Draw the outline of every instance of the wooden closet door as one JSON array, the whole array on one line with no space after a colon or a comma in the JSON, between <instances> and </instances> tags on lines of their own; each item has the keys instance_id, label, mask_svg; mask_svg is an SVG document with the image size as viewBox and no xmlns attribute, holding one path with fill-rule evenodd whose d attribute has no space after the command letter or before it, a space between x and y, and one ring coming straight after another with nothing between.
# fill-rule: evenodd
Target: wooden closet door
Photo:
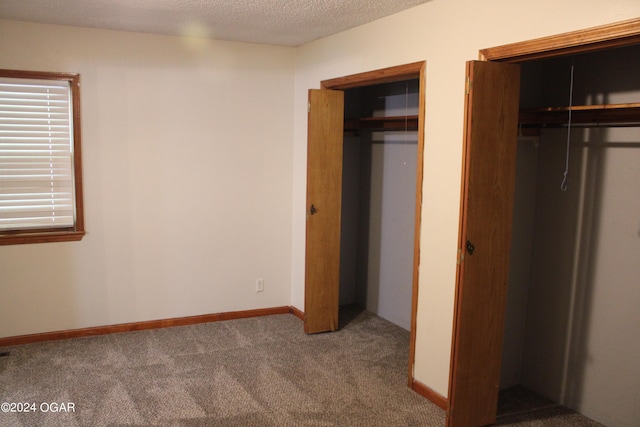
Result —
<instances>
[{"instance_id":1,"label":"wooden closet door","mask_svg":"<svg viewBox=\"0 0 640 427\"><path fill-rule=\"evenodd\" d=\"M468 91L466 98L462 199L459 248L461 252L458 265L448 413L446 426L451 427L464 427L481 426L494 423L496 418L508 274L515 175L516 145L519 96L520 66L511 64L473 61L467 64Z\"/></svg>"},{"instance_id":2,"label":"wooden closet door","mask_svg":"<svg viewBox=\"0 0 640 427\"><path fill-rule=\"evenodd\" d=\"M338 325L340 261L340 238L342 183L342 162L344 111L344 92L331 90L309 90L307 177L306 253L305 282L305 312L304 329L307 334L337 330Z\"/></svg>"}]
</instances>

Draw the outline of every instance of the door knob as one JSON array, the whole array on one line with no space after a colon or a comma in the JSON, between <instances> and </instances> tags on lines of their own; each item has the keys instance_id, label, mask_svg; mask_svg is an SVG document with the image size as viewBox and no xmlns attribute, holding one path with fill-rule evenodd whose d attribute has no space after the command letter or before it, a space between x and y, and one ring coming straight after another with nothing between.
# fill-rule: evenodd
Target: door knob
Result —
<instances>
[{"instance_id":1,"label":"door knob","mask_svg":"<svg viewBox=\"0 0 640 427\"><path fill-rule=\"evenodd\" d=\"M475 247L468 239L466 242L466 249L469 255L473 255L474 250L475 252Z\"/></svg>"}]
</instances>

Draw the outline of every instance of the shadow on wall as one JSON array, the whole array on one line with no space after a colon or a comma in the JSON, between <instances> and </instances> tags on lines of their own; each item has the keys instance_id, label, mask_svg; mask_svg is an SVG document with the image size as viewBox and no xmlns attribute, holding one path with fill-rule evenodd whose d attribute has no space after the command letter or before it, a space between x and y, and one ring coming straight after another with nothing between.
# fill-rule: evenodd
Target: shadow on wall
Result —
<instances>
[{"instance_id":1,"label":"shadow on wall","mask_svg":"<svg viewBox=\"0 0 640 427\"><path fill-rule=\"evenodd\" d=\"M527 165L517 165L516 204L524 191L525 203L531 202L523 225L522 218L514 218L511 270L526 267L527 272L514 279L510 271L509 298L517 287L524 287L524 301L515 312L509 310L505 330L505 355L519 365L520 384L592 418L611 425L626 425L640 416L635 391L640 384L640 367L637 356L640 351L640 338L634 326L640 323L640 311L636 308L640 297L640 239L638 214L640 210L640 126L582 125L574 123L571 130L568 188L564 193L561 188L567 155L567 126L541 128L538 140L529 140ZM637 102L640 92L636 71L640 65L640 50L638 46L568 58L557 58L523 65L523 75L529 75L522 85L528 92L522 107L567 105L571 64L575 63L574 105L591 105ZM520 336L523 349L519 360L515 360L507 350L513 318L524 325ZM522 171L535 164L535 171L527 177L529 185L519 185Z\"/></svg>"},{"instance_id":2,"label":"shadow on wall","mask_svg":"<svg viewBox=\"0 0 640 427\"><path fill-rule=\"evenodd\" d=\"M610 383L602 388L619 400L624 400L629 391L624 387L625 377L638 371L635 357L631 356L640 346L637 335L630 326L640 321L637 309L629 301L637 301L640 297L636 279L640 276L640 248L638 244L636 208L630 202L639 189L640 177L637 166L640 161L640 136L637 129L586 129L574 133L572 140L569 187L565 193L560 190L562 175L566 132L558 130L544 132L539 152L540 163L548 166L539 169L530 287L528 297L526 336L523 363L523 383L550 398L578 410L584 401L594 398L585 396L585 390L592 389L598 378L607 377Z\"/></svg>"}]
</instances>

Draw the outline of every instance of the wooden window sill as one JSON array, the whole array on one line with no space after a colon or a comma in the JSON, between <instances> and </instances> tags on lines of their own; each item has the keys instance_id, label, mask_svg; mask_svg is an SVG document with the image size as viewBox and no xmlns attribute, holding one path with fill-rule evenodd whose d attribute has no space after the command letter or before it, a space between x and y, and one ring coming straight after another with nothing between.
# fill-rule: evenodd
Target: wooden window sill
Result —
<instances>
[{"instance_id":1,"label":"wooden window sill","mask_svg":"<svg viewBox=\"0 0 640 427\"><path fill-rule=\"evenodd\" d=\"M0 245L12 245L25 244L44 243L59 242L80 241L86 233L83 231L47 231L49 232L11 233L0 234Z\"/></svg>"}]
</instances>

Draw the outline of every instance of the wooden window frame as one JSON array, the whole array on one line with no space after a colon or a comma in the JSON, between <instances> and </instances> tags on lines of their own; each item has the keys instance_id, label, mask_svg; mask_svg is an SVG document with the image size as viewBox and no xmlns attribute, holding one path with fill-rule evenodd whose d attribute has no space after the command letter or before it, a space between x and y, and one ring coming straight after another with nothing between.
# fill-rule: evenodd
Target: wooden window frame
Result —
<instances>
[{"instance_id":1,"label":"wooden window frame","mask_svg":"<svg viewBox=\"0 0 640 427\"><path fill-rule=\"evenodd\" d=\"M73 128L73 145L74 149L73 158L74 189L75 207L75 219L72 227L46 229L46 228L23 230L8 230L0 231L0 246L5 245L78 241L85 235L82 172L80 100L80 74L74 73L31 71L0 69L0 76L5 77L21 79L64 80L70 82Z\"/></svg>"}]
</instances>

